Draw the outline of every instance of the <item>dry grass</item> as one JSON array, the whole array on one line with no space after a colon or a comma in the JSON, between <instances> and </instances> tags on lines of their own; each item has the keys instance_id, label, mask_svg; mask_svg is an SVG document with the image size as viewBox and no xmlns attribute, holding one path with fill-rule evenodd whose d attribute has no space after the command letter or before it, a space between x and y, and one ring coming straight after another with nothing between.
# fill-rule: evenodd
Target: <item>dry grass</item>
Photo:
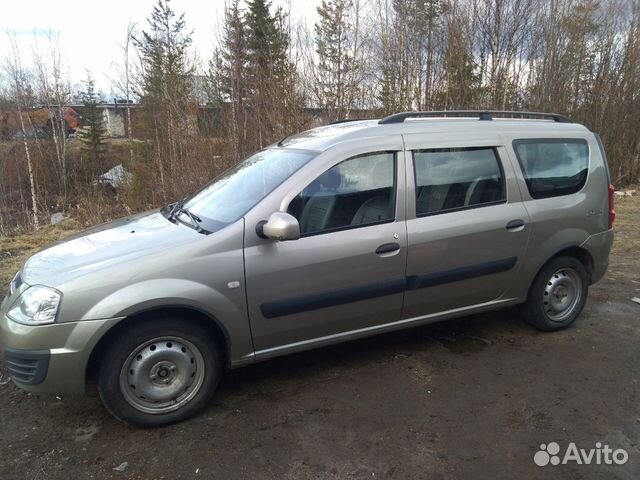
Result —
<instances>
[{"instance_id":1,"label":"dry grass","mask_svg":"<svg viewBox=\"0 0 640 480\"><path fill-rule=\"evenodd\" d=\"M623 189L627 191L636 190L635 196L615 196L615 201L616 219L614 224L615 230L615 239L613 249L613 254L640 252L640 186L634 186Z\"/></svg>"},{"instance_id":2,"label":"dry grass","mask_svg":"<svg viewBox=\"0 0 640 480\"><path fill-rule=\"evenodd\" d=\"M82 226L76 221L72 219L67 219L56 225L43 227L38 232L31 234L23 234L6 237L0 235L0 292L4 293L8 284L27 258L38 250L47 245L69 236L81 230Z\"/></svg>"},{"instance_id":3,"label":"dry grass","mask_svg":"<svg viewBox=\"0 0 640 480\"><path fill-rule=\"evenodd\" d=\"M19 270L25 260L39 249L49 244L60 240L77 232L83 228L82 224L72 219L67 219L57 225L44 227L35 233L15 235L7 237L0 236L0 292L4 292L13 275ZM616 219L615 223L616 235L613 251L614 255L635 252L640 252L640 187L630 187L626 190L637 190L636 195L627 197L616 196Z\"/></svg>"}]
</instances>

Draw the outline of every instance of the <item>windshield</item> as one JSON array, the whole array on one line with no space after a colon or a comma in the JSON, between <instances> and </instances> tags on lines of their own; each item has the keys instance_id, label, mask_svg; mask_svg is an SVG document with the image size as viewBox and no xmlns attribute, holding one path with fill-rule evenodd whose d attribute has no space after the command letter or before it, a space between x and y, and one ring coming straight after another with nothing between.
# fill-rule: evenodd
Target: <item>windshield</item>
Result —
<instances>
[{"instance_id":1,"label":"windshield","mask_svg":"<svg viewBox=\"0 0 640 480\"><path fill-rule=\"evenodd\" d=\"M184 206L207 223L207 230L215 231L239 219L285 180L315 156L316 152L301 150L274 148L261 151L250 157L224 173L186 202Z\"/></svg>"}]
</instances>

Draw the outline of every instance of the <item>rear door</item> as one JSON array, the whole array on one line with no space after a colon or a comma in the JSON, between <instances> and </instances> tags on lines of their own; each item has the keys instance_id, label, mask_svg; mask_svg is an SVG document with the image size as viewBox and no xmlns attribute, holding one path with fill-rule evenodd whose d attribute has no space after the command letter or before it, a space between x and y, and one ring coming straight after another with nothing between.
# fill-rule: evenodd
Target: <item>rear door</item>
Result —
<instances>
[{"instance_id":1,"label":"rear door","mask_svg":"<svg viewBox=\"0 0 640 480\"><path fill-rule=\"evenodd\" d=\"M405 140L407 147L407 232L408 236L407 285L402 318L412 318L480 305L494 305L511 300L514 292L510 287L521 267L529 235L529 218L521 200L513 169L499 136L463 139L442 137L437 140L426 139L424 135L406 135Z\"/></svg>"}]
</instances>

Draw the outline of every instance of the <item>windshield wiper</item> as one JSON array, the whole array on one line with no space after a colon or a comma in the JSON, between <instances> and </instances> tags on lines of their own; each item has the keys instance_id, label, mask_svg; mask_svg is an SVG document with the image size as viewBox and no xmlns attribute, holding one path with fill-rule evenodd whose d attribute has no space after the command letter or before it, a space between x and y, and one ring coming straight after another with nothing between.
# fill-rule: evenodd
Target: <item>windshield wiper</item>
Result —
<instances>
[{"instance_id":1,"label":"windshield wiper","mask_svg":"<svg viewBox=\"0 0 640 480\"><path fill-rule=\"evenodd\" d=\"M187 225L190 225L199 233L207 234L212 233L204 229L199 225L203 220L197 215L189 211L184 205L186 198L179 201L169 205L170 209L167 215L167 219L173 222L173 221L177 220ZM184 214L190 219L190 223L183 222L179 217L180 214Z\"/></svg>"}]
</instances>

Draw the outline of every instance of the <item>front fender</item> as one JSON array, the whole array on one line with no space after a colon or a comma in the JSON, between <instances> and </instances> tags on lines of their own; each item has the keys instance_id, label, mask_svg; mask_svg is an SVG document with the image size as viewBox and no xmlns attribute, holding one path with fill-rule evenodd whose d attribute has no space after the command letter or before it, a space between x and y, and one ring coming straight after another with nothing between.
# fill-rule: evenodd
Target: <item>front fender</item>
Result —
<instances>
[{"instance_id":1,"label":"front fender","mask_svg":"<svg viewBox=\"0 0 640 480\"><path fill-rule=\"evenodd\" d=\"M244 295L244 288L231 289L224 295L219 291L207 285L189 280L173 278L147 280L132 284L111 293L99 301L87 311L81 320L87 320L120 317L130 317L148 311L179 307L193 309L207 316L219 326L227 338L233 365L236 360L250 355L253 349Z\"/></svg>"}]
</instances>

